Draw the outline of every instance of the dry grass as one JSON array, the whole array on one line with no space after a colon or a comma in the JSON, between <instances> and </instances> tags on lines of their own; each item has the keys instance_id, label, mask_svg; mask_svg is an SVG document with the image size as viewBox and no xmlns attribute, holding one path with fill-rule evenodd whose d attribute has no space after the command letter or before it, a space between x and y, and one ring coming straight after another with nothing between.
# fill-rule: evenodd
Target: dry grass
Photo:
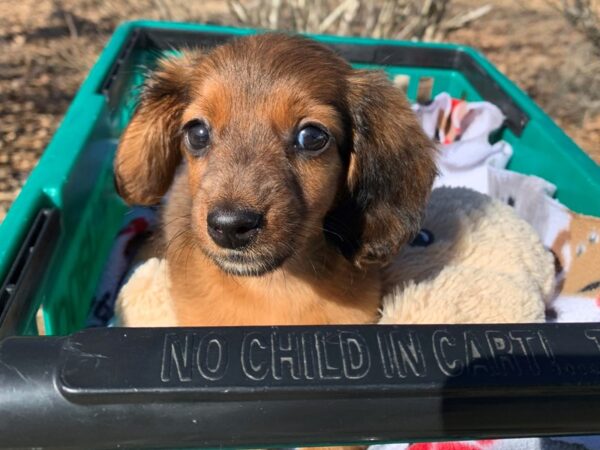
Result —
<instances>
[{"instance_id":1,"label":"dry grass","mask_svg":"<svg viewBox=\"0 0 600 450\"><path fill-rule=\"evenodd\" d=\"M229 0L228 4L231 12L240 25L263 28L343 35L369 36L377 38L430 40L443 40L449 32L464 27L488 13L491 9L491 4L449 14L450 0L385 0L375 1L345 0L338 2L323 0L253 0L247 1Z\"/></svg>"},{"instance_id":2,"label":"dry grass","mask_svg":"<svg viewBox=\"0 0 600 450\"><path fill-rule=\"evenodd\" d=\"M569 114L581 122L588 122L600 113L600 0L547 0L550 5L561 14L572 27L585 38L586 42L573 49L572 57L576 64L565 64L559 68L559 77L566 81L559 86L555 102L550 104L550 108L555 108L558 101L566 97L580 96L580 100L576 105L574 101L569 105L571 109Z\"/></svg>"},{"instance_id":3,"label":"dry grass","mask_svg":"<svg viewBox=\"0 0 600 450\"><path fill-rule=\"evenodd\" d=\"M563 14L563 15L572 26L584 35L593 46L597 54L600 55L600 0L548 0L551 5Z\"/></svg>"}]
</instances>

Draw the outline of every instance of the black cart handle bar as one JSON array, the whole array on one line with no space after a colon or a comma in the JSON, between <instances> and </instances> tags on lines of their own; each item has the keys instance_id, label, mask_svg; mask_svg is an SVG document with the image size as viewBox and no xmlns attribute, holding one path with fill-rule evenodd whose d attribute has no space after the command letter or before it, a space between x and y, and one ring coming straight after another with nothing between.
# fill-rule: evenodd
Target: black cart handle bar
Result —
<instances>
[{"instance_id":1,"label":"black cart handle bar","mask_svg":"<svg viewBox=\"0 0 600 450\"><path fill-rule=\"evenodd\" d=\"M67 337L9 337L0 342L0 447L30 447L69 448L143 447L156 448L280 446L503 437L563 435L600 433L600 324L573 324L567 334L556 324L522 325L266 327L128 329L89 329Z\"/></svg>"}]
</instances>

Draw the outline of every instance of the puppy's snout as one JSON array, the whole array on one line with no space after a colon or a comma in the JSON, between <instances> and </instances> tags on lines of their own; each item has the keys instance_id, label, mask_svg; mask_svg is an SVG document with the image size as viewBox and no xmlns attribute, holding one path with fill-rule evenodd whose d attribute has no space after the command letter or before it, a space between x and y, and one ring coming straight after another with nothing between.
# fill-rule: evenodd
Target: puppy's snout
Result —
<instances>
[{"instance_id":1,"label":"puppy's snout","mask_svg":"<svg viewBox=\"0 0 600 450\"><path fill-rule=\"evenodd\" d=\"M207 225L208 233L216 244L223 248L234 249L238 249L247 246L255 238L263 224L263 215L255 211L249 210L222 208L219 207L212 210L207 217Z\"/></svg>"}]
</instances>

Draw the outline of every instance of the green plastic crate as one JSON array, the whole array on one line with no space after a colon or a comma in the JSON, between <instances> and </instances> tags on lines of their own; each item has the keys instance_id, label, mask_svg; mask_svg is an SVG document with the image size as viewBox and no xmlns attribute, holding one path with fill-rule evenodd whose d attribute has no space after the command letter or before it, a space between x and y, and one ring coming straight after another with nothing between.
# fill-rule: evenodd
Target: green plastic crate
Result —
<instances>
[{"instance_id":1,"label":"green plastic crate","mask_svg":"<svg viewBox=\"0 0 600 450\"><path fill-rule=\"evenodd\" d=\"M126 209L113 187L112 161L117 141L132 112L145 68L150 67L159 55L190 43L214 44L234 36L252 34L258 31L213 26L141 21L125 23L118 28L80 89L55 135L0 227L0 284L0 308L6 314L19 291L22 304L12 320L8 334L36 334L35 314L42 305L46 334L70 334L83 326L98 279ZM575 211L600 217L600 168L524 93L475 50L463 46L324 36L313 36L333 47L357 66L385 69L391 77L402 75L410 77L406 95L414 101L422 77L433 79L432 95L445 91L468 100L488 100L498 104L508 118L508 124L497 137L512 143L515 152L508 168L522 173L538 175L558 186L557 199Z\"/></svg>"}]
</instances>

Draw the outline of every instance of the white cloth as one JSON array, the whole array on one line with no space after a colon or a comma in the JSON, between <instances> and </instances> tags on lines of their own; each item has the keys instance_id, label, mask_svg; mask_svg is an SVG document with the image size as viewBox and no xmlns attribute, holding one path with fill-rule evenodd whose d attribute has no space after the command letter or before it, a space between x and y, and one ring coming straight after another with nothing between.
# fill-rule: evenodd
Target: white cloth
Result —
<instances>
[{"instance_id":1,"label":"white cloth","mask_svg":"<svg viewBox=\"0 0 600 450\"><path fill-rule=\"evenodd\" d=\"M543 179L536 176L531 176L507 170L492 167L488 167L488 194L492 197L500 200L512 206L520 217L525 220L536 229L545 246L549 248L553 245L558 234L562 231L568 229L571 218L569 210L556 200L551 198L556 191L556 186Z\"/></svg>"},{"instance_id":2,"label":"white cloth","mask_svg":"<svg viewBox=\"0 0 600 450\"><path fill-rule=\"evenodd\" d=\"M472 141L460 141L443 147L438 161L439 174L434 183L434 188L443 186L458 187L467 187L482 193L488 193L488 167L505 168L512 155L512 147L505 140L492 145L477 139Z\"/></svg>"},{"instance_id":3,"label":"white cloth","mask_svg":"<svg viewBox=\"0 0 600 450\"><path fill-rule=\"evenodd\" d=\"M489 141L491 133L501 127L505 118L499 108L489 102L461 102L453 108L451 97L446 93L441 93L428 105L415 104L413 109L421 122L424 130L429 137L440 142L439 146L438 167L439 174L434 183L434 188L442 186L467 187L483 193L488 193L488 176L487 167L505 168L512 155L512 147L508 142L500 141L492 145Z\"/></svg>"},{"instance_id":4,"label":"white cloth","mask_svg":"<svg viewBox=\"0 0 600 450\"><path fill-rule=\"evenodd\" d=\"M600 322L600 305L598 300L587 296L571 295L559 295L552 303L551 305L556 314L556 318L553 322L564 323L573 323ZM599 444L597 448L600 449L600 437L596 437Z\"/></svg>"}]
</instances>

